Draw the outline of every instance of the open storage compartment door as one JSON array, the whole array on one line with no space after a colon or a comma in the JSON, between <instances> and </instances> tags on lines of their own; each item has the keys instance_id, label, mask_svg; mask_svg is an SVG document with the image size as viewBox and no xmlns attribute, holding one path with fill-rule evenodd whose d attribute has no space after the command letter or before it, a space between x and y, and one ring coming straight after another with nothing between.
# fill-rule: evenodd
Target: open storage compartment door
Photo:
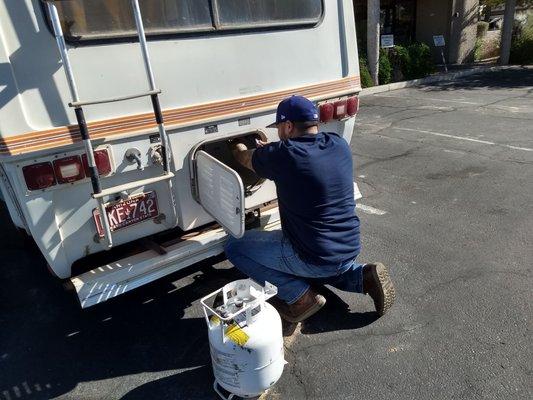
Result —
<instances>
[{"instance_id":1,"label":"open storage compartment door","mask_svg":"<svg viewBox=\"0 0 533 400\"><path fill-rule=\"evenodd\" d=\"M234 236L238 238L242 237L245 231L244 220L245 198L243 183L238 173L202 150L196 152L196 168L198 199L203 208L223 227Z\"/></svg>"}]
</instances>

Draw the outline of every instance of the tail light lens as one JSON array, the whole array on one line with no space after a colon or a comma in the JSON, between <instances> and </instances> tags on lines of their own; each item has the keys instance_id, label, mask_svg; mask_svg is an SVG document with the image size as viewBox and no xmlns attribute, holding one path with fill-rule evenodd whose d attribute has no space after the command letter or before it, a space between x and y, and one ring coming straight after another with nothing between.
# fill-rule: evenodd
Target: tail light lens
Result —
<instances>
[{"instance_id":1,"label":"tail light lens","mask_svg":"<svg viewBox=\"0 0 533 400\"><path fill-rule=\"evenodd\" d=\"M338 119L337 120L345 118L347 114L347 103L346 99L335 102L333 105L334 105L334 119Z\"/></svg>"},{"instance_id":2,"label":"tail light lens","mask_svg":"<svg viewBox=\"0 0 533 400\"><path fill-rule=\"evenodd\" d=\"M320 106L320 122L326 123L331 121L332 119L333 121L334 113L334 105L331 103L325 103Z\"/></svg>"},{"instance_id":3,"label":"tail light lens","mask_svg":"<svg viewBox=\"0 0 533 400\"><path fill-rule=\"evenodd\" d=\"M350 116L354 116L358 113L359 109L359 98L354 96L347 99L347 114Z\"/></svg>"},{"instance_id":4,"label":"tail light lens","mask_svg":"<svg viewBox=\"0 0 533 400\"><path fill-rule=\"evenodd\" d=\"M36 190L43 189L56 185L56 180L54 174L54 170L51 162L45 162L41 163L38 163L26 166L22 168L23 173L26 183L28 190Z\"/></svg>"},{"instance_id":5,"label":"tail light lens","mask_svg":"<svg viewBox=\"0 0 533 400\"><path fill-rule=\"evenodd\" d=\"M107 150L98 150L94 152L95 162L100 176L105 176L111 173L112 168L111 167L111 163L108 152ZM88 165L87 157L84 153L82 156L82 160L85 171L86 176L90 176L89 166Z\"/></svg>"},{"instance_id":6,"label":"tail light lens","mask_svg":"<svg viewBox=\"0 0 533 400\"><path fill-rule=\"evenodd\" d=\"M68 183L83 179L85 175L81 160L79 156L71 156L55 160L53 164L54 166L55 175L59 184Z\"/></svg>"},{"instance_id":7,"label":"tail light lens","mask_svg":"<svg viewBox=\"0 0 533 400\"><path fill-rule=\"evenodd\" d=\"M329 122L333 120L342 120L348 117L352 117L356 115L359 109L359 100L357 96L353 96L346 99L336 101L329 103L325 103L319 106L320 114L320 122L325 123Z\"/></svg>"}]
</instances>

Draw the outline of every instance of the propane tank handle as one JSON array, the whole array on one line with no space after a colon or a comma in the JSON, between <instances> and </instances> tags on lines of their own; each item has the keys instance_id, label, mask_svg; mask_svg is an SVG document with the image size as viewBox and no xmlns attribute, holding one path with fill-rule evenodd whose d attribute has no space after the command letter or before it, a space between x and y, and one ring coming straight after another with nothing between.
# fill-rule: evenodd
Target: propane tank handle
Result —
<instances>
[{"instance_id":1,"label":"propane tank handle","mask_svg":"<svg viewBox=\"0 0 533 400\"><path fill-rule=\"evenodd\" d=\"M252 315L252 313L257 307L260 307L260 313L264 309L266 301L272 297L277 294L277 288L270 283L266 281L264 286L260 285L251 280L252 285L250 285L250 288L253 287L259 292L259 296L252 302L248 303L245 311L245 315L247 326L252 324L254 316L259 313Z\"/></svg>"},{"instance_id":2,"label":"propane tank handle","mask_svg":"<svg viewBox=\"0 0 533 400\"><path fill-rule=\"evenodd\" d=\"M213 325L209 317L210 315L214 315L225 325L236 317L246 311L245 315L247 323L251 323L251 310L255 308L259 303L264 308L264 302L277 294L277 287L266 281L263 287L251 279L247 279L247 284L255 289L260 295L252 302L248 303L237 312L226 316L222 316L215 310L205 303L206 301L219 294L222 293L224 301L224 305L227 301L227 294L223 287L209 294L201 299L201 303L203 307L204 315L209 328L212 329Z\"/></svg>"}]
</instances>

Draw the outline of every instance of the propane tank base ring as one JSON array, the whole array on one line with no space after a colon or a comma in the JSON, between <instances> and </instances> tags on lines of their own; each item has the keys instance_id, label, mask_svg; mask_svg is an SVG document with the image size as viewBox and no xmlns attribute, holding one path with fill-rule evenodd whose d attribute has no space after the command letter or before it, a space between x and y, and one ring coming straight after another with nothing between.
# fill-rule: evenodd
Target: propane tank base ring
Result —
<instances>
[{"instance_id":1,"label":"propane tank base ring","mask_svg":"<svg viewBox=\"0 0 533 400\"><path fill-rule=\"evenodd\" d=\"M231 400L235 398L236 394L230 392L225 389L229 394L228 398L223 394L219 388L223 388L215 378L213 385L213 387L215 391L222 399L227 400ZM254 398L254 399L258 397L259 396L255 395L249 397L243 396L241 394L240 398L245 398L243 399L250 398Z\"/></svg>"},{"instance_id":2,"label":"propane tank base ring","mask_svg":"<svg viewBox=\"0 0 533 400\"><path fill-rule=\"evenodd\" d=\"M222 399L227 400L232 400L235 396L235 394L231 393L230 393L228 397L225 397L223 393L219 390L219 386L221 387L217 380L215 378L214 382L213 387L215 391Z\"/></svg>"}]
</instances>

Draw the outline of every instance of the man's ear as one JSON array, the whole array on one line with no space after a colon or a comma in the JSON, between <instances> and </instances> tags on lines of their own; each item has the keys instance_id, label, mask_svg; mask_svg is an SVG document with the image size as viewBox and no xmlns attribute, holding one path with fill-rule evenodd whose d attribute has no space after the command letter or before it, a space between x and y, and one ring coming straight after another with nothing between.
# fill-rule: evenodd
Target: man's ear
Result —
<instances>
[{"instance_id":1,"label":"man's ear","mask_svg":"<svg viewBox=\"0 0 533 400\"><path fill-rule=\"evenodd\" d=\"M294 131L294 127L295 127L294 123L291 121L287 121L286 126L286 134L287 138L291 138Z\"/></svg>"}]
</instances>

